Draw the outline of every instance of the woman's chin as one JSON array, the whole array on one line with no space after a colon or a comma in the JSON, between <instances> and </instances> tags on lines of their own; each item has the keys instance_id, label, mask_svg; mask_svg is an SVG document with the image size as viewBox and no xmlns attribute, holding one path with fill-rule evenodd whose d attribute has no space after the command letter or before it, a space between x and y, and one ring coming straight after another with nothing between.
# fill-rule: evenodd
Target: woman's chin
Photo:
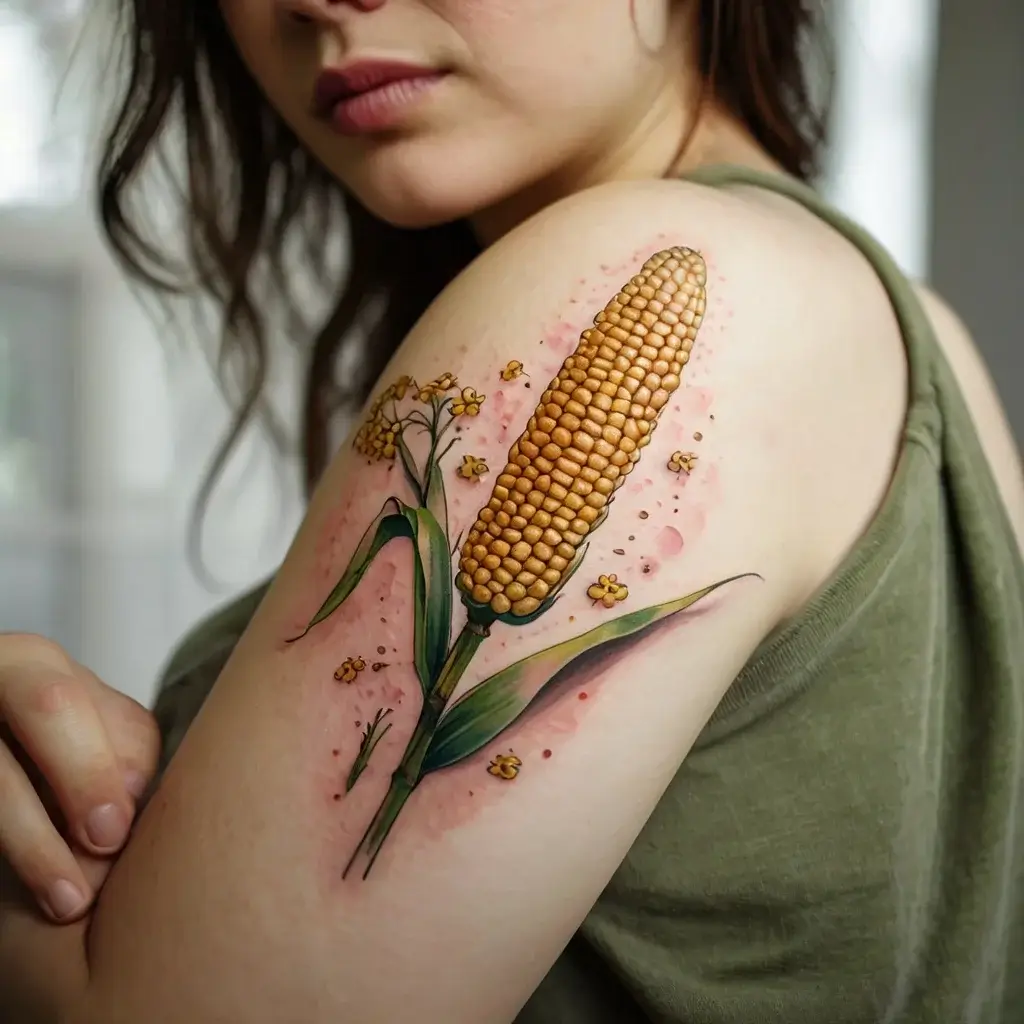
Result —
<instances>
[{"instance_id":1,"label":"woman's chin","mask_svg":"<svg viewBox=\"0 0 1024 1024\"><path fill-rule=\"evenodd\" d=\"M456 155L436 151L432 153L379 153L360 167L349 166L342 177L348 189L372 214L395 227L411 229L424 229L470 217L500 202L517 190L508 158L496 161L483 159L478 148L475 153Z\"/></svg>"}]
</instances>

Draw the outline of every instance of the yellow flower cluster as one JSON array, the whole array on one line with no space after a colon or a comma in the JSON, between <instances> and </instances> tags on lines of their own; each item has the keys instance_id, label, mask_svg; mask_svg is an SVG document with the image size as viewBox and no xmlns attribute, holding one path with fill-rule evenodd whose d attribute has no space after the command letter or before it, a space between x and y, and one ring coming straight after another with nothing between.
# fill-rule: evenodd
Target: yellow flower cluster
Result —
<instances>
[{"instance_id":1,"label":"yellow flower cluster","mask_svg":"<svg viewBox=\"0 0 1024 1024\"><path fill-rule=\"evenodd\" d=\"M454 399L451 409L454 416L474 416L478 415L486 397L477 393L474 389L468 387L462 389L461 394Z\"/></svg>"},{"instance_id":2,"label":"yellow flower cluster","mask_svg":"<svg viewBox=\"0 0 1024 1024\"><path fill-rule=\"evenodd\" d=\"M356 681L358 674L365 670L366 664L362 657L347 658L338 669L334 672L334 678L338 681L350 684Z\"/></svg>"},{"instance_id":3,"label":"yellow flower cluster","mask_svg":"<svg viewBox=\"0 0 1024 1024\"><path fill-rule=\"evenodd\" d=\"M450 372L445 372L434 380L422 385L419 389L417 398L421 402L426 403L435 397L441 397L446 393L457 388L458 384L457 376Z\"/></svg>"},{"instance_id":4,"label":"yellow flower cluster","mask_svg":"<svg viewBox=\"0 0 1024 1024\"><path fill-rule=\"evenodd\" d=\"M403 399L411 387L416 387L415 382L409 375L403 375L381 392L371 405L368 415L356 435L354 445L361 454L376 461L383 459L392 461L397 453L397 443L401 428L400 424L386 414L385 405Z\"/></svg>"},{"instance_id":5,"label":"yellow flower cluster","mask_svg":"<svg viewBox=\"0 0 1024 1024\"><path fill-rule=\"evenodd\" d=\"M458 474L465 479L479 481L480 478L488 473L488 465L484 459L470 454L463 455L462 463L458 469Z\"/></svg>"},{"instance_id":6,"label":"yellow flower cluster","mask_svg":"<svg viewBox=\"0 0 1024 1024\"><path fill-rule=\"evenodd\" d=\"M599 576L598 581L590 586L587 591L588 597L595 602L599 602L607 608L611 608L618 602L625 600L628 595L628 587L624 584L618 582L616 574L603 575Z\"/></svg>"},{"instance_id":7,"label":"yellow flower cluster","mask_svg":"<svg viewBox=\"0 0 1024 1024\"><path fill-rule=\"evenodd\" d=\"M683 473L690 474L695 467L698 457L695 453L689 452L676 451L670 457L668 463L668 469L675 473Z\"/></svg>"},{"instance_id":8,"label":"yellow flower cluster","mask_svg":"<svg viewBox=\"0 0 1024 1024\"><path fill-rule=\"evenodd\" d=\"M524 374L524 364L518 360L511 360L500 372L500 378L505 381L511 381L516 379Z\"/></svg>"},{"instance_id":9,"label":"yellow flower cluster","mask_svg":"<svg viewBox=\"0 0 1024 1024\"><path fill-rule=\"evenodd\" d=\"M497 755L491 762L487 770L491 774L505 780L512 780L516 778L523 764L522 760L514 754Z\"/></svg>"}]
</instances>

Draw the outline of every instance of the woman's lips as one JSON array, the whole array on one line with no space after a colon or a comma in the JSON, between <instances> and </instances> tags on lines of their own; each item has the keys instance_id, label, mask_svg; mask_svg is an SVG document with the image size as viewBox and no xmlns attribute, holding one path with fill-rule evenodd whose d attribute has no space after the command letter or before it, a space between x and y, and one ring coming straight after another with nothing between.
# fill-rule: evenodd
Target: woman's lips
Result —
<instances>
[{"instance_id":1,"label":"woman's lips","mask_svg":"<svg viewBox=\"0 0 1024 1024\"><path fill-rule=\"evenodd\" d=\"M356 135L384 131L397 126L411 107L445 77L447 73L433 68L392 62L361 61L343 68L324 71L317 80L314 98L314 110L343 135Z\"/></svg>"}]
</instances>

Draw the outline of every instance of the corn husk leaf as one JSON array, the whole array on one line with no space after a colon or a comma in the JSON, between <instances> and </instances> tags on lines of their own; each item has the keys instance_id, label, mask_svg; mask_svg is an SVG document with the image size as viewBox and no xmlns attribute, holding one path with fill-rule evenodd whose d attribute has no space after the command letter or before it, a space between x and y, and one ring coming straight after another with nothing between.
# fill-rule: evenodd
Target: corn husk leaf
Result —
<instances>
[{"instance_id":1,"label":"corn husk leaf","mask_svg":"<svg viewBox=\"0 0 1024 1024\"><path fill-rule=\"evenodd\" d=\"M440 720L425 758L424 773L451 766L483 749L508 728L536 701L573 677L572 668L577 659L609 643L639 636L658 623L689 608L727 583L757 574L742 574L718 582L679 599L626 614L606 622L576 637L540 651L508 667L478 684L453 703Z\"/></svg>"},{"instance_id":2,"label":"corn husk leaf","mask_svg":"<svg viewBox=\"0 0 1024 1024\"><path fill-rule=\"evenodd\" d=\"M452 608L452 583L447 536L429 509L412 507L393 497L388 499L360 541L339 581L298 639L338 610L354 591L381 549L392 540L402 537L412 540L414 555L414 664L424 692L429 692L444 663L450 641Z\"/></svg>"}]
</instances>

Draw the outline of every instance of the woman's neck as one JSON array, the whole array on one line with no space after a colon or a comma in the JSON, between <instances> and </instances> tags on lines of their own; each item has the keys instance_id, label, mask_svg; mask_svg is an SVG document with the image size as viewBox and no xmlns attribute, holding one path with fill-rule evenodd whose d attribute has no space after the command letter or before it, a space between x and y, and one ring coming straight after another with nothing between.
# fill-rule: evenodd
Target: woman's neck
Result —
<instances>
[{"instance_id":1,"label":"woman's neck","mask_svg":"<svg viewBox=\"0 0 1024 1024\"><path fill-rule=\"evenodd\" d=\"M599 153L585 153L550 176L474 215L469 221L481 246L485 248L523 222L550 205L585 189L617 181L657 180L679 176L703 166L722 164L737 164L772 173L785 173L739 122L716 103L709 102L704 105L697 123L680 115L678 109L652 107L645 118L617 144Z\"/></svg>"}]
</instances>

